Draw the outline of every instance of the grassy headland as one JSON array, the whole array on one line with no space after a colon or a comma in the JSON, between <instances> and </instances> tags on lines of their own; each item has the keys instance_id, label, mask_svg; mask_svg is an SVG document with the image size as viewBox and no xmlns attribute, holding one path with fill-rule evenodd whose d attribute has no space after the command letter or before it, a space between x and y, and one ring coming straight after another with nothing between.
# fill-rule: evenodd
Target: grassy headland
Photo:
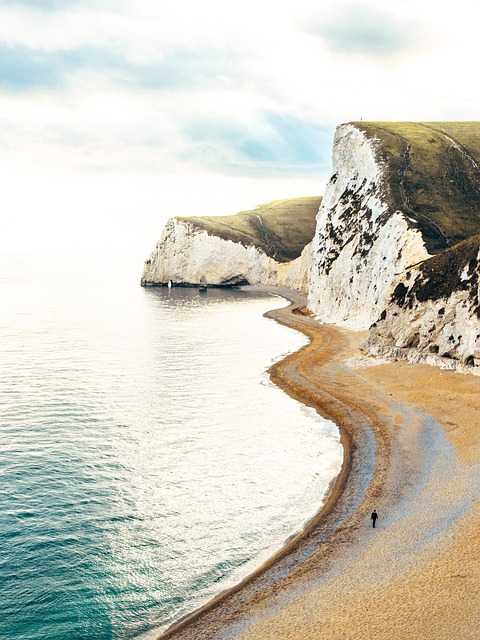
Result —
<instances>
[{"instance_id":1,"label":"grassy headland","mask_svg":"<svg viewBox=\"0 0 480 640\"><path fill-rule=\"evenodd\" d=\"M313 238L315 231L315 221L322 198L318 196L278 200L269 203L260 205L253 210L243 211L231 216L207 216L197 217L177 216L178 220L187 222L205 230L212 235L248 246L253 245L261 249L269 256L280 262L286 262L296 258L300 255L303 249Z\"/></svg>"},{"instance_id":2,"label":"grassy headland","mask_svg":"<svg viewBox=\"0 0 480 640\"><path fill-rule=\"evenodd\" d=\"M436 253L480 232L480 122L440 122L424 123L402 122L355 122L354 124L378 143L378 152L388 169L387 174L394 207L405 212L421 231L430 253Z\"/></svg>"}]
</instances>

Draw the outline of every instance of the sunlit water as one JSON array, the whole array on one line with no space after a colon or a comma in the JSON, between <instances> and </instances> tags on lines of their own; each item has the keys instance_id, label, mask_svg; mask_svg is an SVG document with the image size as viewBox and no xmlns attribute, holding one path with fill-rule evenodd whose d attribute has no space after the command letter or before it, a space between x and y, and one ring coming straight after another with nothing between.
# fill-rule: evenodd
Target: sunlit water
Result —
<instances>
[{"instance_id":1,"label":"sunlit water","mask_svg":"<svg viewBox=\"0 0 480 640\"><path fill-rule=\"evenodd\" d=\"M243 576L268 556L318 508L327 485L340 468L341 452L336 429L271 385L265 372L272 361L304 344L304 337L261 316L267 310L285 304L283 300L253 292L212 290L203 296L193 289L143 289L138 285L140 265L74 259L21 261L3 258L0 267L0 498L0 638L33 640L101 640L155 636L162 627Z\"/></svg>"}]
</instances>

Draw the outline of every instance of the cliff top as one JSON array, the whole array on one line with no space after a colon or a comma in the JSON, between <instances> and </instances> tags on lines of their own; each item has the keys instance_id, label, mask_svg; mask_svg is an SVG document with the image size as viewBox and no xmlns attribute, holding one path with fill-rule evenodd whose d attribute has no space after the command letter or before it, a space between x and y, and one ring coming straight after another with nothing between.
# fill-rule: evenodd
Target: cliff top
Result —
<instances>
[{"instance_id":1,"label":"cliff top","mask_svg":"<svg viewBox=\"0 0 480 640\"><path fill-rule=\"evenodd\" d=\"M231 216L206 216L198 217L176 216L177 220L187 222L205 230L212 235L248 246L253 245L262 249L265 253L279 262L286 262L296 258L300 255L303 249L313 238L315 232L316 216L322 200L321 196L311 196L292 199L276 200L269 203L260 205L253 210L243 211Z\"/></svg>"},{"instance_id":2,"label":"cliff top","mask_svg":"<svg viewBox=\"0 0 480 640\"><path fill-rule=\"evenodd\" d=\"M388 180L394 207L406 213L421 231L429 253L436 253L480 232L480 122L362 122L351 123L376 142L378 155L388 166Z\"/></svg>"},{"instance_id":3,"label":"cliff top","mask_svg":"<svg viewBox=\"0 0 480 640\"><path fill-rule=\"evenodd\" d=\"M410 269L406 274L406 284L402 283L397 286L392 296L392 301L402 305L412 306L415 298L421 302L428 300L436 300L450 297L455 291L468 290L475 307L475 314L480 318L480 309L478 297L478 256L480 248L480 235L475 235L411 268L417 268L420 275L410 287Z\"/></svg>"}]
</instances>

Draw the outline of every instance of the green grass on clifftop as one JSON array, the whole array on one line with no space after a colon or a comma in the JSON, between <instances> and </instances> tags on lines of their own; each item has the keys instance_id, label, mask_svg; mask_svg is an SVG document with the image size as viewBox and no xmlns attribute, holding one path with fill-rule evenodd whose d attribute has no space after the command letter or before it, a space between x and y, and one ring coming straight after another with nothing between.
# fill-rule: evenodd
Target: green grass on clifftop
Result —
<instances>
[{"instance_id":1,"label":"green grass on clifftop","mask_svg":"<svg viewBox=\"0 0 480 640\"><path fill-rule=\"evenodd\" d=\"M427 123L393 122L354 122L356 126L377 142L378 152L389 168L388 177L394 207L403 211L412 218L422 233L430 253L438 252L480 232L480 122L435 122Z\"/></svg>"},{"instance_id":2,"label":"green grass on clifftop","mask_svg":"<svg viewBox=\"0 0 480 640\"><path fill-rule=\"evenodd\" d=\"M253 210L245 211L229 216L212 216L192 217L176 216L177 220L184 221L205 230L210 234L248 246L253 245L262 249L266 254L280 262L286 262L298 257L306 245L314 238L316 217L322 198L318 196L279 200L260 205Z\"/></svg>"},{"instance_id":3,"label":"green grass on clifftop","mask_svg":"<svg viewBox=\"0 0 480 640\"><path fill-rule=\"evenodd\" d=\"M480 248L480 234L469 238L443 251L415 266L419 270L419 275L412 285L409 284L410 276L408 270L405 282L398 285L392 296L392 301L404 306L413 306L415 299L421 302L431 300L448 299L454 292L462 290L468 290L476 315L480 317L478 281L478 256Z\"/></svg>"}]
</instances>

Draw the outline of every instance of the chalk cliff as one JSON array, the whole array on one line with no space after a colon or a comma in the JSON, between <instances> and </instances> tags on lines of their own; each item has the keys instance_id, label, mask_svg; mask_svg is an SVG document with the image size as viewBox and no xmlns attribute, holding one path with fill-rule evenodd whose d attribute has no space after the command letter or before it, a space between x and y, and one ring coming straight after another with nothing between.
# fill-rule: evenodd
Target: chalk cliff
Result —
<instances>
[{"instance_id":1,"label":"chalk cliff","mask_svg":"<svg viewBox=\"0 0 480 640\"><path fill-rule=\"evenodd\" d=\"M308 306L318 320L368 332L363 348L366 354L431 363L451 368L480 371L480 311L479 288L480 233L480 123L378 123L356 122L337 127L333 148L333 170L323 198L303 198L273 202L231 217L179 217L169 220L151 257L145 262L142 285L199 285L204 278L209 286L244 284L276 285L308 291Z\"/></svg>"},{"instance_id":2,"label":"chalk cliff","mask_svg":"<svg viewBox=\"0 0 480 640\"><path fill-rule=\"evenodd\" d=\"M311 242L315 227L315 217L321 201L319 197L308 197L272 202L249 211L226 217L180 217L169 219L155 249L145 263L141 282L143 286L164 285L171 281L174 286L197 286L204 280L208 286L227 286L245 284L260 284L292 288L307 291L309 284L312 257Z\"/></svg>"},{"instance_id":3,"label":"chalk cliff","mask_svg":"<svg viewBox=\"0 0 480 640\"><path fill-rule=\"evenodd\" d=\"M363 348L370 354L434 363L451 368L480 366L480 340L478 288L478 237L473 236L480 233L480 174L478 164L480 153L480 123L351 123L337 128L333 152L333 174L328 184L318 216L313 246L313 269L309 294L309 307L321 321L334 323L370 332Z\"/></svg>"},{"instance_id":4,"label":"chalk cliff","mask_svg":"<svg viewBox=\"0 0 480 640\"><path fill-rule=\"evenodd\" d=\"M372 355L438 365L444 368L472 371L473 367L480 368L480 298L479 294L480 268L480 236L475 236L406 271L399 280L385 309L370 329L364 348L366 352Z\"/></svg>"},{"instance_id":5,"label":"chalk cliff","mask_svg":"<svg viewBox=\"0 0 480 640\"><path fill-rule=\"evenodd\" d=\"M379 153L375 140L370 139L357 125L344 125L337 128L333 150L333 174L327 186L317 220L317 226L313 244L313 267L308 305L322 322L335 323L355 329L367 329L384 309L396 278L407 267L429 256L419 229L413 227L404 213L393 205L386 164Z\"/></svg>"}]
</instances>

